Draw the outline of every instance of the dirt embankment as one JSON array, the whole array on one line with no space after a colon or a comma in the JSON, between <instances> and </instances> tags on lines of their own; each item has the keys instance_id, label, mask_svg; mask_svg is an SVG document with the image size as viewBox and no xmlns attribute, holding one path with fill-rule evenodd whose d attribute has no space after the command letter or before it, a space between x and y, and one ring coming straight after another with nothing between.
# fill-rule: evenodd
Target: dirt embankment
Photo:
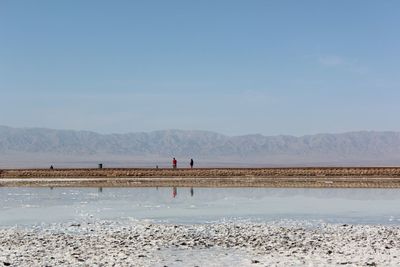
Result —
<instances>
[{"instance_id":1,"label":"dirt embankment","mask_svg":"<svg viewBox=\"0 0 400 267\"><path fill-rule=\"evenodd\" d=\"M9 186L72 187L154 187L158 186L173 187L280 187L325 188L400 188L400 168L395 167L359 168L341 168L211 168L189 169L107 169L56 169L52 170L46 169L10 169L0 171L0 186Z\"/></svg>"},{"instance_id":2,"label":"dirt embankment","mask_svg":"<svg viewBox=\"0 0 400 267\"><path fill-rule=\"evenodd\" d=\"M157 178L165 177L169 178L176 177L200 177L205 178L242 177L335 177L392 177L400 177L400 167L336 167L319 168L314 168L210 168L188 169L161 169L139 168L115 168L93 169L10 169L0 170L0 178L78 178L101 177L159 177Z\"/></svg>"}]
</instances>

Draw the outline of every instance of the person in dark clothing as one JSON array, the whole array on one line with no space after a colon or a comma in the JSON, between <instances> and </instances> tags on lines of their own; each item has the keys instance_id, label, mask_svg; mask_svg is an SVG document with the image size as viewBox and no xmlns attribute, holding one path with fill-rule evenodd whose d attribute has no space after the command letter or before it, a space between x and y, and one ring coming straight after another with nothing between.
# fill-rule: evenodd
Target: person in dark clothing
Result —
<instances>
[{"instance_id":1,"label":"person in dark clothing","mask_svg":"<svg viewBox=\"0 0 400 267\"><path fill-rule=\"evenodd\" d=\"M193 168L194 162L192 158L190 161L190 167Z\"/></svg>"}]
</instances>

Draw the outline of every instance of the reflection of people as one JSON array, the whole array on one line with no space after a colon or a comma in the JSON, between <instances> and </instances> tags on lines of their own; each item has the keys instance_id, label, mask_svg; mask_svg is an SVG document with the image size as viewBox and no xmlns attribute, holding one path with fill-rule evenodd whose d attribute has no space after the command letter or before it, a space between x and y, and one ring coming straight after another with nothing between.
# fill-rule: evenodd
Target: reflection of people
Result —
<instances>
[{"instance_id":1,"label":"reflection of people","mask_svg":"<svg viewBox=\"0 0 400 267\"><path fill-rule=\"evenodd\" d=\"M190 189L190 194L193 198L194 192L194 190L192 186Z\"/></svg>"},{"instance_id":2,"label":"reflection of people","mask_svg":"<svg viewBox=\"0 0 400 267\"><path fill-rule=\"evenodd\" d=\"M190 167L193 168L194 162L192 158L190 161Z\"/></svg>"},{"instance_id":3,"label":"reflection of people","mask_svg":"<svg viewBox=\"0 0 400 267\"><path fill-rule=\"evenodd\" d=\"M174 199L177 195L177 188L175 187L173 187L173 190L172 193Z\"/></svg>"},{"instance_id":4,"label":"reflection of people","mask_svg":"<svg viewBox=\"0 0 400 267\"><path fill-rule=\"evenodd\" d=\"M177 161L174 157L172 162L173 164L173 169L176 169L177 167Z\"/></svg>"}]
</instances>

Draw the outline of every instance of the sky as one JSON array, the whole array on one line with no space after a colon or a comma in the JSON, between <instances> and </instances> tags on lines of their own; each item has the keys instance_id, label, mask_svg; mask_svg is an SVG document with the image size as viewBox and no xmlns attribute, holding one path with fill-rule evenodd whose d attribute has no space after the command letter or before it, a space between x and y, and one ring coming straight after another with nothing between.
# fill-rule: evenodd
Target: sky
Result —
<instances>
[{"instance_id":1,"label":"sky","mask_svg":"<svg viewBox=\"0 0 400 267\"><path fill-rule=\"evenodd\" d=\"M173 129L213 131L229 135L239 135L257 133L268 135L301 135L365 130L384 131L400 131L400 1L339 0L335 1L236 0L168 1L110 1L93 0L43 1L0 0L0 124L15 127L39 127L96 131L102 133L121 133Z\"/></svg>"}]
</instances>

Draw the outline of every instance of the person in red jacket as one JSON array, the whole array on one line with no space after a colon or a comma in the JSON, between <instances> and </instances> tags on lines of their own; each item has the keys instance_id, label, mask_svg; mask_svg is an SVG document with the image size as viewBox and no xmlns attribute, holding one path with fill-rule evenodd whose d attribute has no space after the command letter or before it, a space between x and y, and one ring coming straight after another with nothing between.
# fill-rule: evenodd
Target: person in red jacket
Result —
<instances>
[{"instance_id":1,"label":"person in red jacket","mask_svg":"<svg viewBox=\"0 0 400 267\"><path fill-rule=\"evenodd\" d=\"M173 159L172 164L173 165L173 169L176 169L177 167L177 161L174 157Z\"/></svg>"}]
</instances>

